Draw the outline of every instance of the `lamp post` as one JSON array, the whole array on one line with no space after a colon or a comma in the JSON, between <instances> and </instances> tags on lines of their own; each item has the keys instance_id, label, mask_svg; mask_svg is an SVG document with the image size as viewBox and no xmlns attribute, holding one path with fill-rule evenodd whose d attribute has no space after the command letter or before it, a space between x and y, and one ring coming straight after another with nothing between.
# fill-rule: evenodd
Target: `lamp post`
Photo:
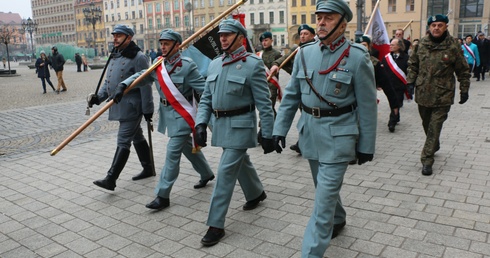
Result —
<instances>
[{"instance_id":1,"label":"lamp post","mask_svg":"<svg viewBox=\"0 0 490 258\"><path fill-rule=\"evenodd\" d=\"M29 17L26 22L25 19L22 23L22 28L23 30L28 32L30 36L31 46L32 54L31 58L34 58L35 54L35 51L33 45L33 39L32 34L33 32L37 32L37 28L38 24L33 20Z\"/></svg>"},{"instance_id":2,"label":"lamp post","mask_svg":"<svg viewBox=\"0 0 490 258\"><path fill-rule=\"evenodd\" d=\"M194 35L193 26L193 7L192 0L188 0L190 1L185 4L185 10L188 11L189 19L189 27L187 28L187 32L189 36L190 37L193 33Z\"/></svg>"},{"instance_id":3,"label":"lamp post","mask_svg":"<svg viewBox=\"0 0 490 258\"><path fill-rule=\"evenodd\" d=\"M97 37L95 29L95 26L97 22L101 22L102 12L101 8L95 6L94 2L89 3L89 7L83 8L83 13L85 17L85 21L87 25L91 24L92 25L93 33L93 40L89 40L94 42L94 53L96 57L97 55L97 50L96 43ZM87 42L89 42L88 39Z\"/></svg>"},{"instance_id":4,"label":"lamp post","mask_svg":"<svg viewBox=\"0 0 490 258\"><path fill-rule=\"evenodd\" d=\"M10 31L9 28L5 27L4 27L0 29L0 39L2 44L3 42L6 46L7 60L8 64L9 74L11 74L10 61L8 46L8 45L10 42L10 36L12 35L13 31Z\"/></svg>"}]
</instances>

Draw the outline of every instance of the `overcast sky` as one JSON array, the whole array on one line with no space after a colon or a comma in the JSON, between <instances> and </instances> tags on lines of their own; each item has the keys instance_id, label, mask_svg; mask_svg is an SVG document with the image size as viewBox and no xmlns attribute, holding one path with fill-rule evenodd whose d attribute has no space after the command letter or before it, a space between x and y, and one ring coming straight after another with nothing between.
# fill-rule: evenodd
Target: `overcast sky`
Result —
<instances>
[{"instance_id":1,"label":"overcast sky","mask_svg":"<svg viewBox=\"0 0 490 258\"><path fill-rule=\"evenodd\" d=\"M15 13L19 13L21 17L27 19L28 17L32 17L31 0L1 0L0 9L0 11L7 13L10 12Z\"/></svg>"}]
</instances>

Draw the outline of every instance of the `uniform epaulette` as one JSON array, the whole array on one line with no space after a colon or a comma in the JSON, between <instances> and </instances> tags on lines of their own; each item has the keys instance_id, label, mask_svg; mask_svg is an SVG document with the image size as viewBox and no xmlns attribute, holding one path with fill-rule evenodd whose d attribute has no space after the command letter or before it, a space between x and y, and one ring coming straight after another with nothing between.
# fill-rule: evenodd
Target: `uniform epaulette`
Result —
<instances>
[{"instance_id":1,"label":"uniform epaulette","mask_svg":"<svg viewBox=\"0 0 490 258\"><path fill-rule=\"evenodd\" d=\"M299 47L302 48L303 48L307 46L313 45L317 43L318 43L319 40L315 38L315 40L304 44Z\"/></svg>"},{"instance_id":2,"label":"uniform epaulette","mask_svg":"<svg viewBox=\"0 0 490 258\"><path fill-rule=\"evenodd\" d=\"M367 53L368 51L366 47L358 43L350 42L349 44L353 47L358 49L362 50L362 51Z\"/></svg>"},{"instance_id":3,"label":"uniform epaulette","mask_svg":"<svg viewBox=\"0 0 490 258\"><path fill-rule=\"evenodd\" d=\"M261 61L261 58L256 54L252 53L248 53L248 56L246 57L251 57L256 59L259 60L260 59Z\"/></svg>"},{"instance_id":4,"label":"uniform epaulette","mask_svg":"<svg viewBox=\"0 0 490 258\"><path fill-rule=\"evenodd\" d=\"M189 57L185 56L181 56L181 60L187 61L188 62L192 62L193 60Z\"/></svg>"}]
</instances>

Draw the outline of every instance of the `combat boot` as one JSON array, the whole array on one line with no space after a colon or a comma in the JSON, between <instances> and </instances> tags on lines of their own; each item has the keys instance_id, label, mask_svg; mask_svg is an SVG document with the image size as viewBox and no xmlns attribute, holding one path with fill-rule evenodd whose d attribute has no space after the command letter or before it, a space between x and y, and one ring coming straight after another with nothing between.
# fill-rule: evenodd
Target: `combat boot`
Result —
<instances>
[{"instance_id":1,"label":"combat boot","mask_svg":"<svg viewBox=\"0 0 490 258\"><path fill-rule=\"evenodd\" d=\"M107 176L103 179L94 181L93 183L98 186L108 190L114 191L114 190L116 186L116 182L128 159L129 158L130 150L119 147L117 147L115 155L111 167L107 173Z\"/></svg>"},{"instance_id":2,"label":"combat boot","mask_svg":"<svg viewBox=\"0 0 490 258\"><path fill-rule=\"evenodd\" d=\"M151 161L151 155L149 146L146 140L138 143L134 143L134 147L136 151L141 164L144 170L132 178L134 181L154 176L156 176L155 170Z\"/></svg>"}]
</instances>

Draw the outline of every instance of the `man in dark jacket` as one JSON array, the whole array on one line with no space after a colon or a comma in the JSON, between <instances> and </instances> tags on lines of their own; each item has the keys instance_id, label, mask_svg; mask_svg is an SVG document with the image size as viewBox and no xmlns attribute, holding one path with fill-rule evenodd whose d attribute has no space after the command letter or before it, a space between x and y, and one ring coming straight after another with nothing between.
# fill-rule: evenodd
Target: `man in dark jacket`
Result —
<instances>
[{"instance_id":1,"label":"man in dark jacket","mask_svg":"<svg viewBox=\"0 0 490 258\"><path fill-rule=\"evenodd\" d=\"M80 55L78 54L80 53L75 53L75 60L77 67L77 72L82 72L81 67L82 63L82 59Z\"/></svg>"},{"instance_id":2,"label":"man in dark jacket","mask_svg":"<svg viewBox=\"0 0 490 258\"><path fill-rule=\"evenodd\" d=\"M63 79L63 72L64 68L65 60L62 54L58 52L57 46L53 46L52 48L51 67L55 70L58 81L57 90L56 92L59 94L60 90L60 88L64 88L60 91L62 92L68 91L67 90L65 83Z\"/></svg>"},{"instance_id":3,"label":"man in dark jacket","mask_svg":"<svg viewBox=\"0 0 490 258\"><path fill-rule=\"evenodd\" d=\"M479 55L480 59L480 65L476 68L474 73L476 78L477 78L477 81L480 80L480 74L482 80L485 80L485 72L487 71L489 62L490 62L490 40L489 40L485 38L485 34L481 32L480 31L473 41L473 43L477 45Z\"/></svg>"},{"instance_id":4,"label":"man in dark jacket","mask_svg":"<svg viewBox=\"0 0 490 258\"><path fill-rule=\"evenodd\" d=\"M141 51L141 50L132 40L134 32L129 26L123 25L116 25L112 33L115 50L113 56L108 65L106 80L97 95L92 95L89 99L89 105L97 104L111 97L116 104L111 106L109 110L109 120L118 121L120 124L117 139L117 149L111 166L104 179L94 181L94 185L113 191L116 186L116 182L126 163L129 157L132 142L143 167L143 171L131 179L136 180L154 176L156 175L153 167L149 146L143 134L140 123L144 115L146 121L151 121L154 110L151 83L141 83L125 94L123 99L123 93L127 86L120 83L135 73L149 67L149 60Z\"/></svg>"}]
</instances>

